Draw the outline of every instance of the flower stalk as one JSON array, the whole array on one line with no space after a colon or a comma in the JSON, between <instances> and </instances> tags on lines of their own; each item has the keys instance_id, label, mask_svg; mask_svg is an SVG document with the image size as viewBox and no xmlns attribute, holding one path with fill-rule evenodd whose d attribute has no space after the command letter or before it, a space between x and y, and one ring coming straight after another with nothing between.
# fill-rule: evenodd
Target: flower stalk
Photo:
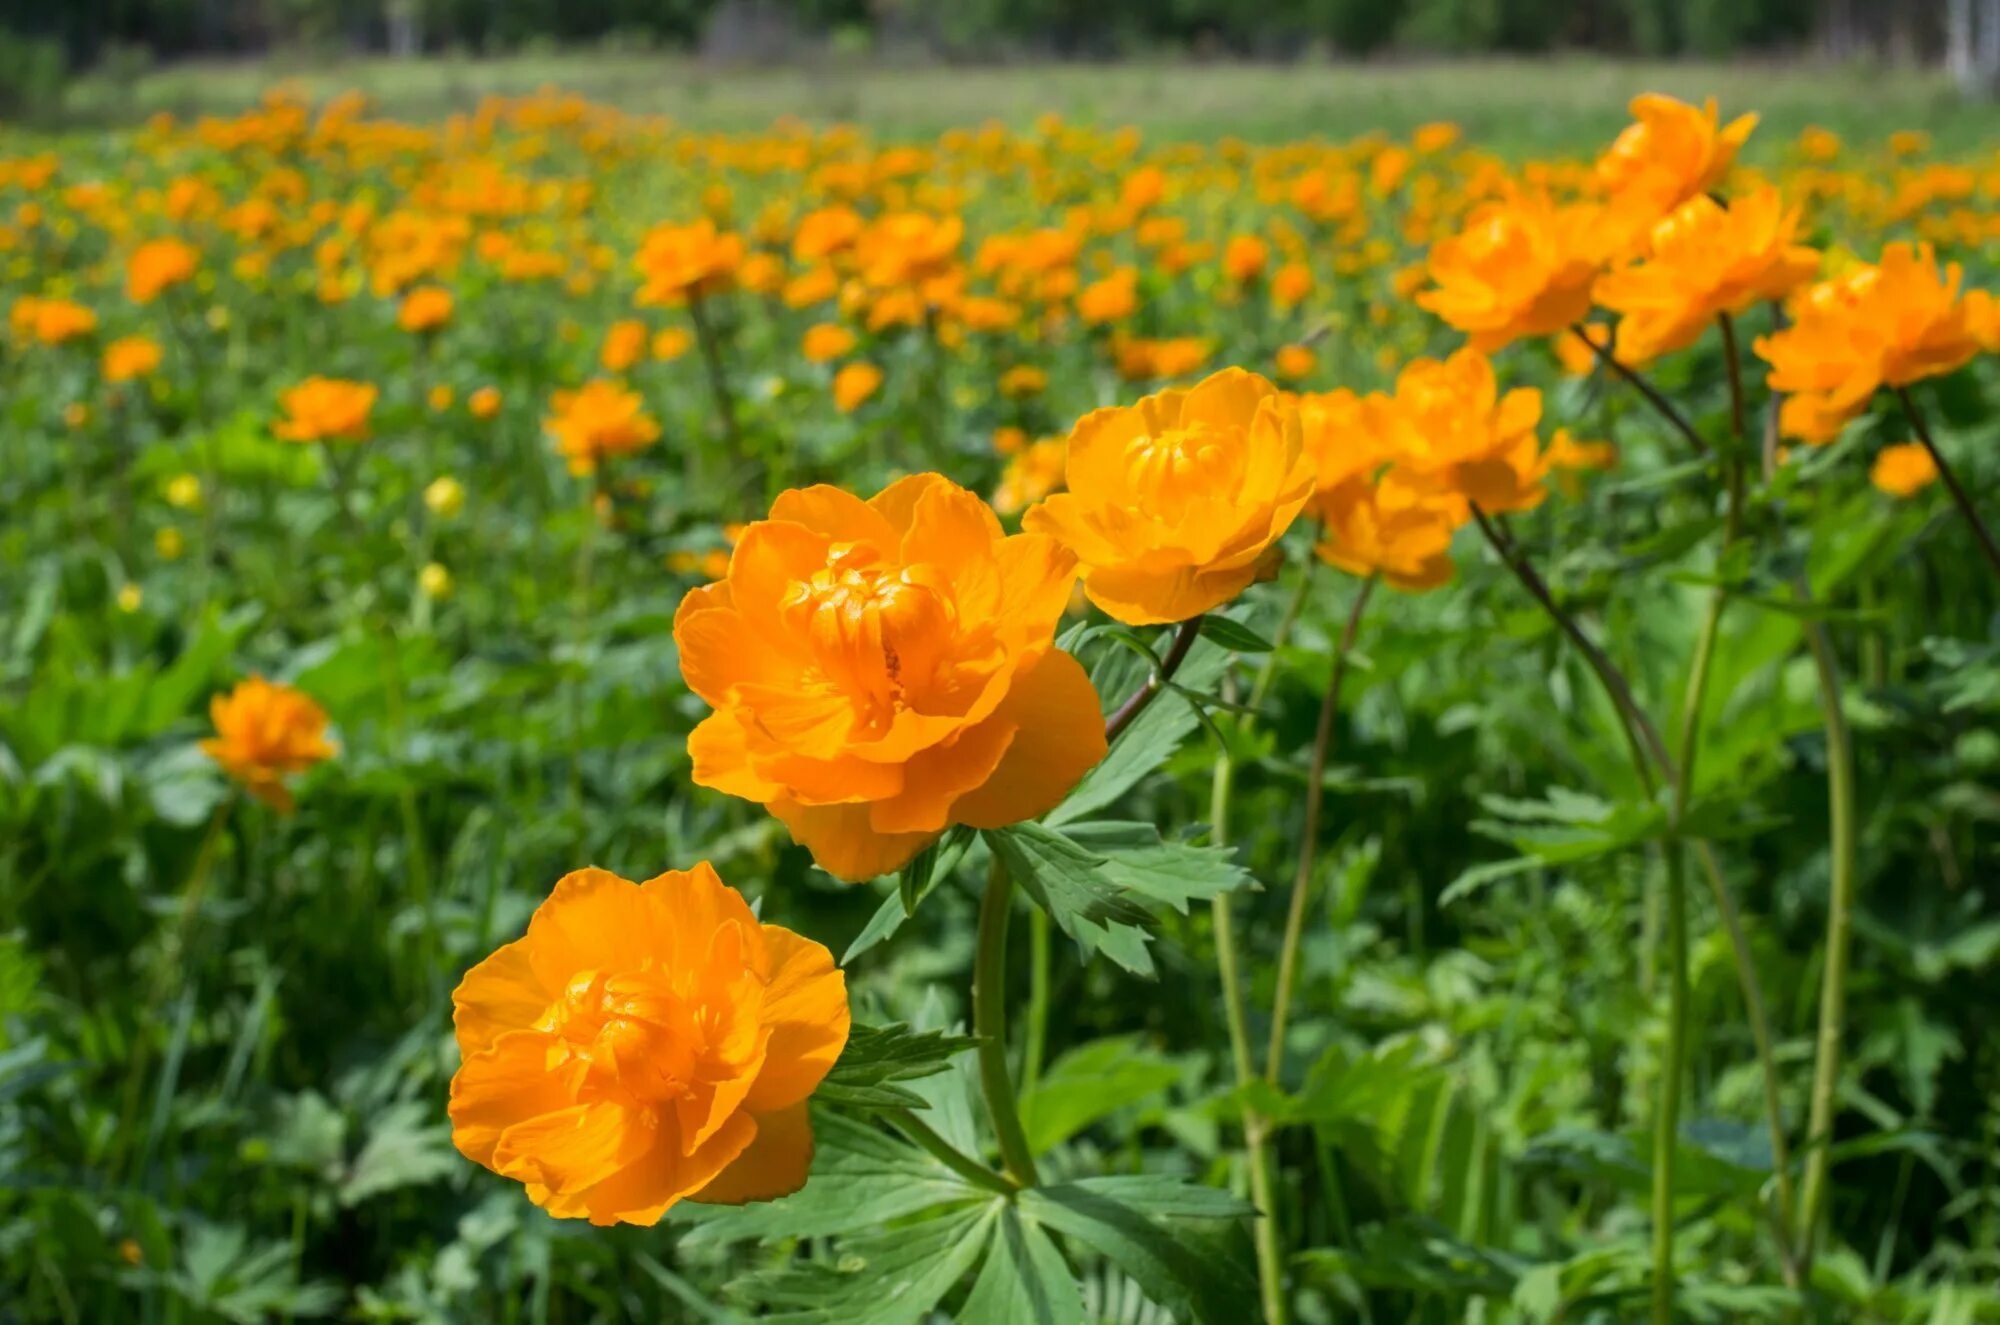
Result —
<instances>
[{"instance_id":1,"label":"flower stalk","mask_svg":"<svg viewBox=\"0 0 2000 1325\"><path fill-rule=\"evenodd\" d=\"M1950 495L1973 532L1984 554L1996 571L2000 573L2000 544L1977 512L1968 494L1954 471L1936 445L1922 413L1917 406L1907 387L1896 387L1895 392L1916 436L1931 458Z\"/></svg>"},{"instance_id":2,"label":"flower stalk","mask_svg":"<svg viewBox=\"0 0 2000 1325\"><path fill-rule=\"evenodd\" d=\"M974 1030L980 1041L977 1055L982 1089L1006 1173L1017 1187L1033 1187L1040 1181L1022 1124L1008 1062L1005 963L1013 881L996 854L991 865L979 915L974 973L973 1006Z\"/></svg>"}]
</instances>

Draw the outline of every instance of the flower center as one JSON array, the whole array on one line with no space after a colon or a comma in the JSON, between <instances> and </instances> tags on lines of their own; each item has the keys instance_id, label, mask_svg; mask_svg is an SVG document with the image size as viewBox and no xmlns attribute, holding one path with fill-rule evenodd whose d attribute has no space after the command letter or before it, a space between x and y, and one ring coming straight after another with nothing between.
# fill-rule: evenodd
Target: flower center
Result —
<instances>
[{"instance_id":1,"label":"flower center","mask_svg":"<svg viewBox=\"0 0 2000 1325\"><path fill-rule=\"evenodd\" d=\"M586 1065L582 1097L608 1097L652 1107L688 1095L698 1064L722 1031L722 1011L675 989L659 972L610 973L590 969L577 974L545 1015L541 1027L558 1037L549 1054L551 1070L581 1059Z\"/></svg>"},{"instance_id":2,"label":"flower center","mask_svg":"<svg viewBox=\"0 0 2000 1325\"><path fill-rule=\"evenodd\" d=\"M1151 408L1144 408L1146 430L1127 444L1124 457L1131 488L1170 519L1175 517L1195 497L1219 495L1234 485L1235 436L1203 422L1165 428Z\"/></svg>"},{"instance_id":3,"label":"flower center","mask_svg":"<svg viewBox=\"0 0 2000 1325\"><path fill-rule=\"evenodd\" d=\"M879 550L867 544L843 543L830 547L827 564L804 580L793 581L779 607L790 626L811 645L820 674L855 702L859 723L871 729L888 725L910 688L926 686L947 654L956 623L956 608L932 567L888 565Z\"/></svg>"}]
</instances>

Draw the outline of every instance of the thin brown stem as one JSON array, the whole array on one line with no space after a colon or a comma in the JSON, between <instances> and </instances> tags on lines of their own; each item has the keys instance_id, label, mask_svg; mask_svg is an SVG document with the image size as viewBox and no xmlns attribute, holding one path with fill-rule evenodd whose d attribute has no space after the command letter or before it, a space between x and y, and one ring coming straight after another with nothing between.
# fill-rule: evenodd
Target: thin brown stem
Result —
<instances>
[{"instance_id":1,"label":"thin brown stem","mask_svg":"<svg viewBox=\"0 0 2000 1325\"><path fill-rule=\"evenodd\" d=\"M1664 419L1681 434L1699 454L1707 454L1708 448L1692 425L1667 398L1634 368L1619 361L1610 347L1599 343L1586 333L1582 323L1572 326L1572 333L1585 343L1604 365L1640 392Z\"/></svg>"},{"instance_id":2,"label":"thin brown stem","mask_svg":"<svg viewBox=\"0 0 2000 1325\"><path fill-rule=\"evenodd\" d=\"M1320 707L1308 775L1302 837L1280 952L1265 1068L1265 1080L1275 1083L1279 1076L1305 915L1315 866L1326 771L1347 663L1376 580L1372 576L1361 583L1333 657L1331 676Z\"/></svg>"},{"instance_id":3,"label":"thin brown stem","mask_svg":"<svg viewBox=\"0 0 2000 1325\"><path fill-rule=\"evenodd\" d=\"M1181 623L1177 629L1166 656L1151 673L1141 687L1128 697L1106 721L1105 737L1107 745L1116 740L1167 685L1184 661L1200 633L1203 617L1198 615Z\"/></svg>"},{"instance_id":4,"label":"thin brown stem","mask_svg":"<svg viewBox=\"0 0 2000 1325\"><path fill-rule=\"evenodd\" d=\"M1918 439L1931 457L1952 498L1974 533L1987 559L2000 572L2000 544L1978 514L1957 476L1935 444L1927 425L1907 387L1896 387L1895 391Z\"/></svg>"}]
</instances>

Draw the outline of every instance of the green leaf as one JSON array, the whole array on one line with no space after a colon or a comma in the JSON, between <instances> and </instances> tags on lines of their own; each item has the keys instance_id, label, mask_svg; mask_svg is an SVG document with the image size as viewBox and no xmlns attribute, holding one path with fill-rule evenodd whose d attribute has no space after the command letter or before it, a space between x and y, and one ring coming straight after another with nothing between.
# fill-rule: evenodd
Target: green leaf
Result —
<instances>
[{"instance_id":1,"label":"green leaf","mask_svg":"<svg viewBox=\"0 0 2000 1325\"><path fill-rule=\"evenodd\" d=\"M1038 823L1026 822L985 833L986 840L1016 883L1072 938L1079 938L1077 920L1144 925L1152 916L1101 868L1106 861L1064 835Z\"/></svg>"},{"instance_id":2,"label":"green leaf","mask_svg":"<svg viewBox=\"0 0 2000 1325\"><path fill-rule=\"evenodd\" d=\"M1192 901L1208 900L1240 888L1254 887L1254 880L1230 848L1163 841L1155 824L1132 821L1096 821L1067 828L1066 835L1085 849L1103 856L1102 873L1134 892L1186 914Z\"/></svg>"},{"instance_id":3,"label":"green leaf","mask_svg":"<svg viewBox=\"0 0 2000 1325\"><path fill-rule=\"evenodd\" d=\"M1063 803L1043 819L1050 827L1077 821L1114 802L1169 758L1200 720L1188 704L1167 702L1157 696L1120 736L1103 761L1080 781ZM1192 687L1213 685L1221 675L1229 660L1229 651L1198 639L1177 673L1177 682ZM1115 702L1123 696L1107 695L1107 699Z\"/></svg>"},{"instance_id":4,"label":"green leaf","mask_svg":"<svg viewBox=\"0 0 2000 1325\"><path fill-rule=\"evenodd\" d=\"M1004 1204L992 1234L984 1265L959 1318L961 1325L1082 1325L1086 1318L1083 1297L1072 1271L1051 1239L1036 1224L1023 1218L1017 1206Z\"/></svg>"},{"instance_id":5,"label":"green leaf","mask_svg":"<svg viewBox=\"0 0 2000 1325\"><path fill-rule=\"evenodd\" d=\"M767 1309L759 1318L794 1325L916 1325L932 1312L947 1292L968 1272L986 1246L1003 1204L996 1199L948 1210L915 1225L883 1230L865 1237L842 1239L836 1257L800 1263L740 1279L730 1286Z\"/></svg>"},{"instance_id":6,"label":"green leaf","mask_svg":"<svg viewBox=\"0 0 2000 1325\"><path fill-rule=\"evenodd\" d=\"M853 1109L926 1108L923 1097L889 1083L925 1078L947 1069L953 1056L979 1044L977 1038L934 1031L915 1032L901 1022L880 1027L857 1025L851 1028L846 1048L815 1094L821 1103Z\"/></svg>"},{"instance_id":7,"label":"green leaf","mask_svg":"<svg viewBox=\"0 0 2000 1325\"><path fill-rule=\"evenodd\" d=\"M1218 646L1240 654L1261 654L1270 652L1276 646L1240 622L1218 615L1211 614L1204 617L1200 629L1201 636L1214 641Z\"/></svg>"},{"instance_id":8,"label":"green leaf","mask_svg":"<svg viewBox=\"0 0 2000 1325\"><path fill-rule=\"evenodd\" d=\"M1174 1218L1234 1219L1243 1208L1224 1192L1217 1200L1171 1178L1144 1176L1133 1178L1097 1178L1022 1191L1018 1199L1024 1214L1111 1261L1136 1281L1144 1292L1162 1307L1197 1325L1239 1325L1258 1301L1258 1286L1237 1238L1225 1254L1209 1240L1175 1226Z\"/></svg>"},{"instance_id":9,"label":"green leaf","mask_svg":"<svg viewBox=\"0 0 2000 1325\"><path fill-rule=\"evenodd\" d=\"M449 1124L431 1121L436 1113L423 1101L403 1101L382 1111L340 1187L340 1205L349 1208L385 1191L432 1182L457 1171L461 1162L452 1144Z\"/></svg>"},{"instance_id":10,"label":"green leaf","mask_svg":"<svg viewBox=\"0 0 2000 1325\"><path fill-rule=\"evenodd\" d=\"M1180 1068L1131 1035L1096 1040L1067 1051L1050 1067L1034 1089L1021 1098L1020 1111L1030 1148L1037 1155L1053 1148L1104 1117L1159 1094L1179 1080Z\"/></svg>"}]
</instances>

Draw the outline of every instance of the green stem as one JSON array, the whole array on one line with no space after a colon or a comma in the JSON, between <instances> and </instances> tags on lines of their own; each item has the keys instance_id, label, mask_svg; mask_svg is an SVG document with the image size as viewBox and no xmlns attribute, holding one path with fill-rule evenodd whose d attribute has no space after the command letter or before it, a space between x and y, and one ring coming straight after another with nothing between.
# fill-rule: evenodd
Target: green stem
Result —
<instances>
[{"instance_id":1,"label":"green stem","mask_svg":"<svg viewBox=\"0 0 2000 1325\"><path fill-rule=\"evenodd\" d=\"M1005 956L1013 882L996 854L993 860L980 910L974 972L973 1011L975 1033L979 1038L978 1059L982 1088L1006 1172L1019 1187L1037 1186L1038 1173L1021 1123L1007 1059L1007 1013L1005 1001Z\"/></svg>"},{"instance_id":2,"label":"green stem","mask_svg":"<svg viewBox=\"0 0 2000 1325\"><path fill-rule=\"evenodd\" d=\"M1652 1320L1655 1325L1672 1325L1674 1294L1674 1198L1681 1087L1685 1072L1688 1010L1688 927L1684 853L1677 835L1665 843L1667 874L1666 920L1669 999L1667 1037L1664 1051L1653 1132L1652 1243Z\"/></svg>"},{"instance_id":3,"label":"green stem","mask_svg":"<svg viewBox=\"0 0 2000 1325\"><path fill-rule=\"evenodd\" d=\"M1917 437L1931 457L1954 502L1971 528L1985 555L1996 571L2000 571L2000 544L1980 517L1954 471L1936 446L1925 421L1907 387L1896 387L1896 393Z\"/></svg>"},{"instance_id":4,"label":"green stem","mask_svg":"<svg viewBox=\"0 0 2000 1325\"><path fill-rule=\"evenodd\" d=\"M1809 1274L1827 1198L1833 1123L1841 1064L1844 1015L1855 885L1855 782L1851 734L1842 709L1841 681L1836 657L1820 622L1805 621L1806 640L1816 666L1827 745L1831 874L1824 967L1819 1012L1817 1053L1808 1118L1807 1139L1808 1153L1802 1188L1798 1242L1802 1273Z\"/></svg>"},{"instance_id":5,"label":"green stem","mask_svg":"<svg viewBox=\"0 0 2000 1325\"><path fill-rule=\"evenodd\" d=\"M1051 924L1047 912L1034 906L1030 911L1030 989L1020 1088L1024 1097L1033 1093L1039 1082L1046 1051L1046 1037L1050 994Z\"/></svg>"},{"instance_id":6,"label":"green stem","mask_svg":"<svg viewBox=\"0 0 2000 1325\"><path fill-rule=\"evenodd\" d=\"M1241 1113L1253 1205L1253 1234L1266 1325L1285 1325L1288 1315L1283 1279L1283 1260L1278 1235L1274 1190L1269 1167L1265 1122L1246 1100ZM1252 1061L1247 1020L1238 967L1238 952L1229 895L1225 892L1211 899L1219 978L1222 988L1233 1065L1238 1088L1247 1087L1257 1080ZM1227 749L1219 753L1213 777L1211 796L1211 841L1220 847L1228 844L1228 815L1234 780L1234 762Z\"/></svg>"},{"instance_id":7,"label":"green stem","mask_svg":"<svg viewBox=\"0 0 2000 1325\"><path fill-rule=\"evenodd\" d=\"M1331 675L1320 708L1308 774L1303 828L1297 869L1294 876L1280 951L1264 1077L1275 1085L1279 1077L1302 932L1316 858L1326 771L1348 658L1353 647L1363 613L1377 581L1372 576L1361 583L1333 657Z\"/></svg>"},{"instance_id":8,"label":"green stem","mask_svg":"<svg viewBox=\"0 0 2000 1325\"><path fill-rule=\"evenodd\" d=\"M728 381L718 333L710 316L705 296L695 294L688 302L690 316L728 450L727 464L734 464L744 459L734 397Z\"/></svg>"},{"instance_id":9,"label":"green stem","mask_svg":"<svg viewBox=\"0 0 2000 1325\"><path fill-rule=\"evenodd\" d=\"M972 1184L1000 1195L1011 1195L1019 1190L1019 1185L1006 1176L989 1169L960 1151L907 1108L885 1110L886 1119L927 1152Z\"/></svg>"}]
</instances>

